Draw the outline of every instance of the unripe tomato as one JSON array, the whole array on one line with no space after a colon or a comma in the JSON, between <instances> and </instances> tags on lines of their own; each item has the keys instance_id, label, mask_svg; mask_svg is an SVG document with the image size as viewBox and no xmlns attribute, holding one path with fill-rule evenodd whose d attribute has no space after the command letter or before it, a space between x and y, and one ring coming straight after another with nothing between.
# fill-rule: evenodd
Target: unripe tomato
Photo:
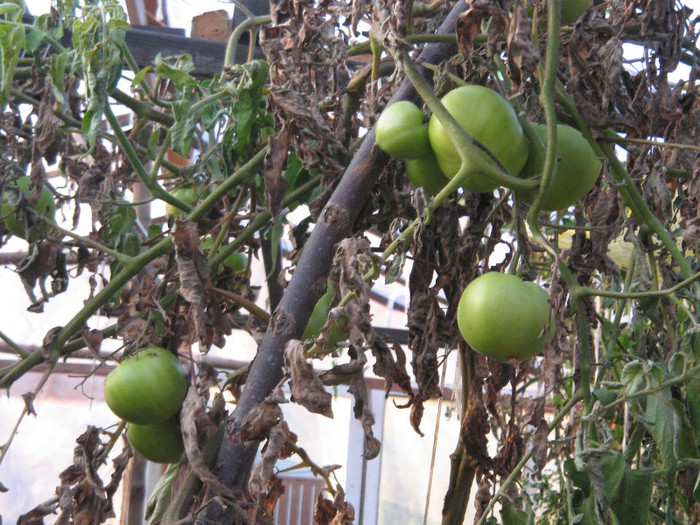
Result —
<instances>
[{"instance_id":1,"label":"unripe tomato","mask_svg":"<svg viewBox=\"0 0 700 525\"><path fill-rule=\"evenodd\" d=\"M109 373L105 381L104 388L106 402L114 414L127 422L141 425L159 423L170 419L179 411L187 391L187 379L184 371L177 358L164 348L150 347L123 361Z\"/></svg>"},{"instance_id":2,"label":"unripe tomato","mask_svg":"<svg viewBox=\"0 0 700 525\"><path fill-rule=\"evenodd\" d=\"M467 85L453 90L443 97L442 103L463 128L492 152L512 175L518 175L527 160L529 148L521 126L513 107L495 91L479 85ZM452 178L457 174L461 166L461 161L450 136L434 114L430 119L428 127L430 143L440 166L447 177ZM496 188L497 184L482 174L477 173L469 176L463 185L465 189L476 192L488 192Z\"/></svg>"},{"instance_id":3,"label":"unripe tomato","mask_svg":"<svg viewBox=\"0 0 700 525\"><path fill-rule=\"evenodd\" d=\"M409 101L400 101L387 106L377 120L375 127L375 140L377 145L388 154L402 160L419 158L425 155L429 150L428 131L423 122L423 113L415 104Z\"/></svg>"},{"instance_id":4,"label":"unripe tomato","mask_svg":"<svg viewBox=\"0 0 700 525\"><path fill-rule=\"evenodd\" d=\"M590 0L562 0L561 5L561 19L560 23L562 26L574 23L586 10L590 4ZM539 15L539 20L541 24L546 24L546 11ZM526 10L527 14L532 17L534 13L534 8L529 6Z\"/></svg>"},{"instance_id":5,"label":"unripe tomato","mask_svg":"<svg viewBox=\"0 0 700 525\"><path fill-rule=\"evenodd\" d=\"M590 4L590 0L563 0L561 4L561 25L569 25L575 22L586 10Z\"/></svg>"},{"instance_id":6,"label":"unripe tomato","mask_svg":"<svg viewBox=\"0 0 700 525\"><path fill-rule=\"evenodd\" d=\"M442 171L432 150L422 157L417 159L408 160L405 162L407 175L409 180L414 187L423 187L427 196L433 196L440 192L445 185L450 181Z\"/></svg>"},{"instance_id":7,"label":"unripe tomato","mask_svg":"<svg viewBox=\"0 0 700 525\"><path fill-rule=\"evenodd\" d=\"M587 194L594 185L600 173L602 165L589 143L578 130L567 125L557 124L557 164L543 201L541 209L545 211L551 211L564 209L576 203ZM524 178L540 175L544 167L545 151L537 151L533 149L527 163L519 176ZM541 124L533 124L535 130L542 140L546 142L546 126ZM519 192L520 197L526 202L531 203L537 193L533 192Z\"/></svg>"},{"instance_id":8,"label":"unripe tomato","mask_svg":"<svg viewBox=\"0 0 700 525\"><path fill-rule=\"evenodd\" d=\"M234 273L239 273L244 271L247 267L247 259L246 255L240 252L234 252L224 259L222 264L232 269ZM211 237L206 237L202 242L202 248L206 251L212 250L211 249L213 241L212 241Z\"/></svg>"},{"instance_id":9,"label":"unripe tomato","mask_svg":"<svg viewBox=\"0 0 700 525\"><path fill-rule=\"evenodd\" d=\"M473 280L464 290L458 306L457 317L459 330L466 341L474 350L486 356L499 361L506 362L512 359L523 361L538 354L544 348L546 327L549 323L549 310L548 296L545 290L537 284L524 281L514 275L489 272Z\"/></svg>"},{"instance_id":10,"label":"unripe tomato","mask_svg":"<svg viewBox=\"0 0 700 525\"><path fill-rule=\"evenodd\" d=\"M203 199L207 195L207 191L201 191L197 188L192 186L181 186L174 189L169 193L180 200L191 206L199 200ZM175 218L179 218L184 212L180 209L170 203L166 203L166 214Z\"/></svg>"},{"instance_id":11,"label":"unripe tomato","mask_svg":"<svg viewBox=\"0 0 700 525\"><path fill-rule=\"evenodd\" d=\"M33 192L31 178L26 176L19 178L4 185L1 213L7 230L15 236L33 242L39 239L49 228L42 223L38 217L25 216L26 212L12 204L19 201L18 196L10 196L8 192L21 192L27 199ZM33 210L54 221L56 206L53 195L48 187L43 186ZM25 223L32 225L28 240Z\"/></svg>"},{"instance_id":12,"label":"unripe tomato","mask_svg":"<svg viewBox=\"0 0 700 525\"><path fill-rule=\"evenodd\" d=\"M155 463L173 463L179 461L184 449L183 441L181 432L174 419L170 419L161 423L145 425L140 425L129 423L126 426L126 430L127 438L133 449L144 458Z\"/></svg>"},{"instance_id":13,"label":"unripe tomato","mask_svg":"<svg viewBox=\"0 0 700 525\"><path fill-rule=\"evenodd\" d=\"M309 339L317 337L327 320L331 309L331 304L333 297L332 285L328 282L326 291L317 302L312 312L302 337L302 339ZM332 328L328 337L328 347L333 347L338 343L346 340L348 336L342 329L346 322L346 318L339 318L336 322L335 326Z\"/></svg>"}]
</instances>

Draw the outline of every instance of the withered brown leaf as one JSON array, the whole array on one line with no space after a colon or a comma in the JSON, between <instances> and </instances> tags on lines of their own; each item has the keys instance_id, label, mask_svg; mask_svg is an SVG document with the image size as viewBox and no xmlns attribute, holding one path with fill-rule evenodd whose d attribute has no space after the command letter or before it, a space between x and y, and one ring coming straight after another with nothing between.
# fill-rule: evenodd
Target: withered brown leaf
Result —
<instances>
[{"instance_id":1,"label":"withered brown leaf","mask_svg":"<svg viewBox=\"0 0 700 525\"><path fill-rule=\"evenodd\" d=\"M291 400L304 407L311 412L320 414L333 419L332 402L332 395L326 391L323 383L314 370L312 364L306 361L304 354L305 345L297 340L291 340L286 344L284 352L285 365L291 375Z\"/></svg>"}]
</instances>

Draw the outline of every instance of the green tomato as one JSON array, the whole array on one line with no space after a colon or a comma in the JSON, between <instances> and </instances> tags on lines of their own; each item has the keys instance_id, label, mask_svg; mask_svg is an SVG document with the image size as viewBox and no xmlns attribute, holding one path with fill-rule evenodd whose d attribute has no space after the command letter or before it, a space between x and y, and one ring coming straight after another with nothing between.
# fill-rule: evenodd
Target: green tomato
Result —
<instances>
[{"instance_id":1,"label":"green tomato","mask_svg":"<svg viewBox=\"0 0 700 525\"><path fill-rule=\"evenodd\" d=\"M181 186L172 190L170 193L187 204L191 206L199 200L205 197L209 192L199 190L197 187L189 186ZM166 214L175 218L179 218L184 212L170 203L166 203Z\"/></svg>"},{"instance_id":2,"label":"green tomato","mask_svg":"<svg viewBox=\"0 0 700 525\"><path fill-rule=\"evenodd\" d=\"M181 432L174 419L170 419L161 423L145 425L141 425L130 423L126 424L126 430L127 438L133 449L144 458L155 463L173 463L178 461L184 451L183 441Z\"/></svg>"},{"instance_id":3,"label":"green tomato","mask_svg":"<svg viewBox=\"0 0 700 525\"><path fill-rule=\"evenodd\" d=\"M377 145L388 154L402 160L419 158L425 155L429 150L428 131L423 122L423 113L415 104L409 101L399 101L385 108L377 120L375 127L375 140Z\"/></svg>"},{"instance_id":4,"label":"green tomato","mask_svg":"<svg viewBox=\"0 0 700 525\"><path fill-rule=\"evenodd\" d=\"M234 273L238 274L246 270L247 266L247 259L246 255L240 252L234 252L224 259L223 265L233 270ZM202 247L206 252L210 251L213 243L211 237L206 237L202 242Z\"/></svg>"},{"instance_id":5,"label":"green tomato","mask_svg":"<svg viewBox=\"0 0 700 525\"><path fill-rule=\"evenodd\" d=\"M549 310L548 296L545 290L535 283L523 281L515 275L488 272L472 281L464 290L458 306L457 317L459 330L466 341L475 351L498 361L507 362L512 359L523 361L538 354L544 348L546 328L549 322Z\"/></svg>"},{"instance_id":6,"label":"green tomato","mask_svg":"<svg viewBox=\"0 0 700 525\"><path fill-rule=\"evenodd\" d=\"M417 159L408 160L405 162L407 175L410 182L414 187L423 187L427 196L434 196L442 190L449 180L442 171L438 162L433 152L429 151L427 155Z\"/></svg>"},{"instance_id":7,"label":"green tomato","mask_svg":"<svg viewBox=\"0 0 700 525\"><path fill-rule=\"evenodd\" d=\"M561 7L561 19L560 23L562 26L574 23L586 10L590 4L590 0L562 0ZM546 24L546 12L539 16L539 22L542 24ZM530 7L526 8L526 13L531 17L534 15L534 8Z\"/></svg>"},{"instance_id":8,"label":"green tomato","mask_svg":"<svg viewBox=\"0 0 700 525\"><path fill-rule=\"evenodd\" d=\"M157 347L150 347L123 361L109 373L105 381L104 388L106 402L114 414L127 422L142 425L160 423L173 417L180 409L188 388L186 375L176 356L165 349Z\"/></svg>"},{"instance_id":9,"label":"green tomato","mask_svg":"<svg viewBox=\"0 0 700 525\"><path fill-rule=\"evenodd\" d=\"M545 195L541 209L545 211L551 211L564 209L576 203L587 194L594 185L600 173L602 163L596 156L594 151L588 142L578 130L567 125L557 124L557 163L549 186ZM545 155L544 150L539 151L533 149L527 163L519 176L527 178L540 175L544 167ZM541 139L546 143L546 125L533 124L536 132ZM534 200L536 192L519 192L520 198L529 204Z\"/></svg>"},{"instance_id":10,"label":"green tomato","mask_svg":"<svg viewBox=\"0 0 700 525\"><path fill-rule=\"evenodd\" d=\"M569 25L573 23L586 11L590 4L590 0L563 0L561 6L561 25Z\"/></svg>"},{"instance_id":11,"label":"green tomato","mask_svg":"<svg viewBox=\"0 0 700 525\"><path fill-rule=\"evenodd\" d=\"M31 178L25 176L5 184L4 189L1 212L7 230L14 236L34 242L43 236L48 229L37 217L27 216L24 210L11 204L10 201L15 202L20 199L14 198L8 198L8 192L21 192L27 199L33 192ZM43 186L33 210L54 221L56 206L54 198L49 188ZM28 239L25 224L31 224Z\"/></svg>"},{"instance_id":12,"label":"green tomato","mask_svg":"<svg viewBox=\"0 0 700 525\"><path fill-rule=\"evenodd\" d=\"M453 90L443 97L442 103L463 128L492 152L512 175L518 175L527 160L529 148L521 126L513 107L495 91L479 85L466 85ZM434 114L430 119L428 127L430 144L442 170L447 177L452 178L457 174L461 166L461 161L451 137ZM482 174L475 173L468 176L463 185L465 189L476 192L489 192L496 188L497 184Z\"/></svg>"},{"instance_id":13,"label":"green tomato","mask_svg":"<svg viewBox=\"0 0 700 525\"><path fill-rule=\"evenodd\" d=\"M333 297L332 285L328 282L326 291L317 302L312 312L302 337L302 339L309 339L316 338L327 321L331 308L331 304ZM347 318L339 318L328 336L328 347L334 347L337 343L347 340L347 334L343 331Z\"/></svg>"}]
</instances>

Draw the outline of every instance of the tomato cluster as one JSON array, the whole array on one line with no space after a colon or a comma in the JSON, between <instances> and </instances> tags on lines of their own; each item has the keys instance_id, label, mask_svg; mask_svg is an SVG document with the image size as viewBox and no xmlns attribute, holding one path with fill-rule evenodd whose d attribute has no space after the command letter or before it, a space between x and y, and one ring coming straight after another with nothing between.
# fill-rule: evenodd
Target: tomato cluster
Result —
<instances>
[{"instance_id":1,"label":"tomato cluster","mask_svg":"<svg viewBox=\"0 0 700 525\"><path fill-rule=\"evenodd\" d=\"M406 162L406 171L411 185L423 187L427 195L436 195L463 167L467 170L461 182L464 189L475 192L492 192L499 184L477 170L469 159L463 163L449 132L435 115L431 116L426 128L421 110L412 102L402 101L388 106L379 117L376 127L376 144L389 154ZM493 90L480 85L466 85L452 90L442 98L442 103L457 122L474 140L485 159L493 163L498 163L512 175L528 179L542 174L545 158L546 126L536 123L532 124L541 144L530 144L512 105ZM543 211L561 210L573 205L586 195L596 182L602 165L588 142L579 131L567 125L559 124L557 128L557 153L555 169L541 205ZM531 204L537 192L519 192L519 199Z\"/></svg>"},{"instance_id":2,"label":"tomato cluster","mask_svg":"<svg viewBox=\"0 0 700 525\"><path fill-rule=\"evenodd\" d=\"M149 347L122 362L108 374L104 385L105 399L113 413L127 422L127 436L133 448L145 458L155 462L169 462L176 461L182 451L182 438L175 419L182 405L188 386L186 375L176 356L165 349L157 347Z\"/></svg>"}]
</instances>

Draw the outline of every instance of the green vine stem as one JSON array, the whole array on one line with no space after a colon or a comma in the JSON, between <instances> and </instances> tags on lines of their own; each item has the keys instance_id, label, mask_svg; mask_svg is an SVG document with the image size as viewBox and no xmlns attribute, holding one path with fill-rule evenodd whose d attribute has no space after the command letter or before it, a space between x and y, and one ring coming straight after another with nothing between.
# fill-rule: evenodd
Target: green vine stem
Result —
<instances>
[{"instance_id":1,"label":"green vine stem","mask_svg":"<svg viewBox=\"0 0 700 525\"><path fill-rule=\"evenodd\" d=\"M266 324L268 323L271 317L269 313L253 302L234 292L211 286L208 290L224 298L229 300L248 311L249 313L253 315L261 321Z\"/></svg>"},{"instance_id":2,"label":"green vine stem","mask_svg":"<svg viewBox=\"0 0 700 525\"><path fill-rule=\"evenodd\" d=\"M169 193L159 185L156 179L151 177L145 168L131 142L124 132L117 118L113 112L110 105L106 104L104 108L104 113L118 140L121 147L139 178L154 197L164 201L182 210L189 212L192 208L188 204Z\"/></svg>"},{"instance_id":3,"label":"green vine stem","mask_svg":"<svg viewBox=\"0 0 700 525\"><path fill-rule=\"evenodd\" d=\"M663 297L673 294L683 289L700 280L700 272L692 275L688 278L671 287L664 289L657 289L640 292L619 292L583 287L578 287L570 293L574 296L578 297L595 296L617 299L640 299L656 297L656 298Z\"/></svg>"},{"instance_id":4,"label":"green vine stem","mask_svg":"<svg viewBox=\"0 0 700 525\"><path fill-rule=\"evenodd\" d=\"M335 496L336 491L328 473L326 473L324 469L314 462L306 451L290 438L287 438L285 446L292 450L302 460L303 464L298 467L294 467L280 472L285 472L295 468L307 466L311 469L314 474L320 476L324 481L326 485L326 490L333 496Z\"/></svg>"},{"instance_id":5,"label":"green vine stem","mask_svg":"<svg viewBox=\"0 0 700 525\"><path fill-rule=\"evenodd\" d=\"M93 240L86 236L82 236L74 232L61 227L56 222L37 212L35 210L29 209L30 212L38 219L63 235L74 239L90 247L111 257L122 264L126 264L130 261L132 257L121 253Z\"/></svg>"},{"instance_id":6,"label":"green vine stem","mask_svg":"<svg viewBox=\"0 0 700 525\"><path fill-rule=\"evenodd\" d=\"M700 364L690 368L678 376L669 379L654 386L628 394L623 395L606 405L601 405L594 411L589 414L582 416L583 420L595 419L600 415L617 406L635 399L658 393L670 387L684 384L691 380L700 378Z\"/></svg>"},{"instance_id":7,"label":"green vine stem","mask_svg":"<svg viewBox=\"0 0 700 525\"><path fill-rule=\"evenodd\" d=\"M630 137L623 137L619 136L615 137L611 135L607 135L602 137L598 138L598 142L611 142L623 146L627 144L639 144L662 148L669 148L684 149L696 151L700 151L700 146L696 145L678 143L668 142L661 142L653 140Z\"/></svg>"},{"instance_id":8,"label":"green vine stem","mask_svg":"<svg viewBox=\"0 0 700 525\"><path fill-rule=\"evenodd\" d=\"M615 316L613 320L611 332L606 349L605 350L606 354L604 357L605 360L609 360L615 349L620 331L621 322L627 305L627 299L619 299L619 300L615 310ZM634 250L630 256L628 268L623 287L623 291L628 292L632 285L632 280L635 272L636 262L636 255ZM598 381L602 381L602 374L599 374Z\"/></svg>"},{"instance_id":9,"label":"green vine stem","mask_svg":"<svg viewBox=\"0 0 700 525\"><path fill-rule=\"evenodd\" d=\"M500 486L494 497L490 500L477 524L478 525L485 525L488 516L498 501L505 493L508 488L512 484L518 479L520 472L524 467L532 458L535 450L531 450L525 454ZM570 398L562 408L554 417L548 426L550 432L557 427L566 415L572 410L575 405L583 399L583 393L579 390Z\"/></svg>"},{"instance_id":10,"label":"green vine stem","mask_svg":"<svg viewBox=\"0 0 700 525\"><path fill-rule=\"evenodd\" d=\"M4 332L0 331L0 339L5 342L9 346L10 346L15 353L17 353L20 357L25 358L29 356L31 352L29 352L23 348L9 337Z\"/></svg>"},{"instance_id":11,"label":"green vine stem","mask_svg":"<svg viewBox=\"0 0 700 525\"><path fill-rule=\"evenodd\" d=\"M265 145L244 165L233 174L216 187L208 196L187 215L186 219L192 221L196 221L203 217L208 210L222 198L237 186L256 174L261 169L267 150L267 145ZM233 251L226 253L226 256L230 255Z\"/></svg>"},{"instance_id":12,"label":"green vine stem","mask_svg":"<svg viewBox=\"0 0 700 525\"><path fill-rule=\"evenodd\" d=\"M239 39L244 32L254 30L260 26L272 23L272 18L268 15L262 15L264 16L250 17L248 18L237 26L230 35L227 45L223 69L223 73L224 73L236 64L236 51ZM251 42L253 39L251 33Z\"/></svg>"},{"instance_id":13,"label":"green vine stem","mask_svg":"<svg viewBox=\"0 0 700 525\"><path fill-rule=\"evenodd\" d=\"M527 215L527 222L533 235L533 239L557 259L559 254L548 243L539 228L537 218L556 166L557 138L557 121L554 101L556 80L558 65L559 38L561 18L561 0L548 0L548 32L544 72L539 68L541 83L540 102L545 114L546 130L545 159L539 189Z\"/></svg>"}]
</instances>

